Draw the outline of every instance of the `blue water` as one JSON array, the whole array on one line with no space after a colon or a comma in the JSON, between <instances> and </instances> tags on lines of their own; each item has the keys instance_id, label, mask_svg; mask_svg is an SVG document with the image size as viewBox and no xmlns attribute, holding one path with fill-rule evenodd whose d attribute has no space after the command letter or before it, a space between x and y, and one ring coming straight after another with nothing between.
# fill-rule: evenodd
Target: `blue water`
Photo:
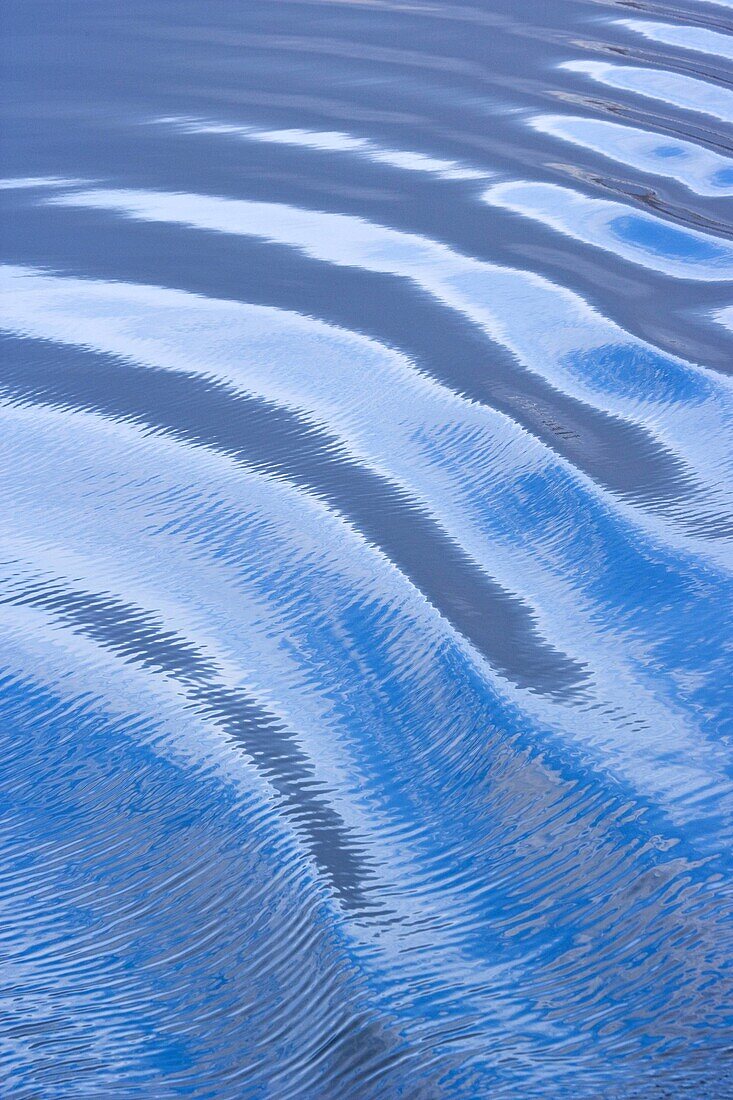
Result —
<instances>
[{"instance_id":1,"label":"blue water","mask_svg":"<svg viewBox=\"0 0 733 1100\"><path fill-rule=\"evenodd\" d=\"M733 1097L733 372L733 9L727 0L641 6L602 0L466 0L127 0L9 0L4 13L0 281L0 746L1 834L0 1096L11 1098L535 1098Z\"/></svg>"}]
</instances>

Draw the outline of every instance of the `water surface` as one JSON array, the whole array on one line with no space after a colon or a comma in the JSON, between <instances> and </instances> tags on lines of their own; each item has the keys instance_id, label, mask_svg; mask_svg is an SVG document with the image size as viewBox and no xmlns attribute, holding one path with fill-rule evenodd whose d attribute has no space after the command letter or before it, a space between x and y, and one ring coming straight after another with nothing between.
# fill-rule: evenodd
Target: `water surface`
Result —
<instances>
[{"instance_id":1,"label":"water surface","mask_svg":"<svg viewBox=\"0 0 733 1100\"><path fill-rule=\"evenodd\" d=\"M2 844L1 1092L8 1097L722 1097L733 1095L731 634L733 505L733 18L729 4L414 0L9 1L3 54L0 309Z\"/></svg>"}]
</instances>

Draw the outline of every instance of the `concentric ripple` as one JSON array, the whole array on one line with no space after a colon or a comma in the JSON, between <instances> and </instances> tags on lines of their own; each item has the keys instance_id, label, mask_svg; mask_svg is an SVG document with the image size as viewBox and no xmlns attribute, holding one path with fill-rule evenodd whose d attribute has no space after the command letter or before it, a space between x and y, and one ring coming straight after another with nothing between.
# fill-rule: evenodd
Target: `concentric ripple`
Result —
<instances>
[{"instance_id":1,"label":"concentric ripple","mask_svg":"<svg viewBox=\"0 0 733 1100\"><path fill-rule=\"evenodd\" d=\"M326 0L68 5L11 2L4 72L3 255L0 265L0 595L2 758L0 1092L9 1097L380 1098L732 1096L733 676L733 297L733 24L728 0L644 9L583 0L567 5Z\"/></svg>"}]
</instances>

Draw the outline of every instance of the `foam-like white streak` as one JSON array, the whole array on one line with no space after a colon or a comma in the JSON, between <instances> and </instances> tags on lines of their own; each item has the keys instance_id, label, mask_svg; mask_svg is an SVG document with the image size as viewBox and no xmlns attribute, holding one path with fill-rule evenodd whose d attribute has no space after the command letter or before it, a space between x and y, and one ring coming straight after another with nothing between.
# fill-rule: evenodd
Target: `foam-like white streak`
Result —
<instances>
[{"instance_id":1,"label":"foam-like white streak","mask_svg":"<svg viewBox=\"0 0 733 1100\"><path fill-rule=\"evenodd\" d=\"M599 61L586 60L561 63L559 67L569 72L583 74L608 87L634 93L666 103L678 109L705 114L725 122L733 122L733 91L725 87L681 74L636 66L621 66Z\"/></svg>"},{"instance_id":2,"label":"foam-like white streak","mask_svg":"<svg viewBox=\"0 0 733 1100\"><path fill-rule=\"evenodd\" d=\"M565 115L540 115L530 120L529 125L539 133L550 135L631 167L641 172L671 179L699 195L709 197L733 195L733 160L692 142L605 120Z\"/></svg>"},{"instance_id":3,"label":"foam-like white streak","mask_svg":"<svg viewBox=\"0 0 733 1100\"><path fill-rule=\"evenodd\" d=\"M622 26L658 43L686 50L704 53L721 57L733 61L733 36L724 34L704 28L633 19L616 20L617 25Z\"/></svg>"},{"instance_id":4,"label":"foam-like white streak","mask_svg":"<svg viewBox=\"0 0 733 1100\"><path fill-rule=\"evenodd\" d=\"M601 248L636 264L672 277L694 281L725 281L733 279L733 250L724 239L677 226L618 202L588 197L572 189L549 183L520 181L497 184L483 193L483 201L538 221L578 241Z\"/></svg>"},{"instance_id":5,"label":"foam-like white streak","mask_svg":"<svg viewBox=\"0 0 733 1100\"><path fill-rule=\"evenodd\" d=\"M369 140L338 131L315 131L298 128L278 129L263 129L247 125L240 126L187 118L167 117L156 121L174 126L183 133L207 135L227 135L247 141L304 148L321 152L354 154L401 170L425 173L449 181L465 181L486 180L495 174L490 171L473 169L453 160L435 157L417 152L385 148Z\"/></svg>"},{"instance_id":6,"label":"foam-like white streak","mask_svg":"<svg viewBox=\"0 0 733 1100\"><path fill-rule=\"evenodd\" d=\"M730 381L665 354L654 371L644 370L638 379L632 367L635 355L659 354L592 309L580 296L540 276L473 259L431 239L377 225L355 216L308 210L280 204L165 192L99 189L54 196L47 203L107 210L145 221L169 223L220 233L253 236L295 248L318 260L408 278L437 300L467 317L517 356L520 361L561 390L600 408L642 423L689 462L703 483L712 464L717 486L732 460L727 441L733 416L733 388ZM613 346L624 351L613 359L598 357L598 350ZM671 398L684 388L685 403Z\"/></svg>"}]
</instances>

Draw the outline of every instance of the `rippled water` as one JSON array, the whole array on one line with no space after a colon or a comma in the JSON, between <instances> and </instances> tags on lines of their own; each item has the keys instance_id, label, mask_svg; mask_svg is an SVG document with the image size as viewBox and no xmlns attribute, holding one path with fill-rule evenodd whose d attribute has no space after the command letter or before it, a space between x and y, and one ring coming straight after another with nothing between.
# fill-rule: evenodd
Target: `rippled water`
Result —
<instances>
[{"instance_id":1,"label":"rippled water","mask_svg":"<svg viewBox=\"0 0 733 1100\"><path fill-rule=\"evenodd\" d=\"M0 1054L4 1097L733 1097L731 658L733 497L733 6L725 0L673 4L451 0L10 0L5 16L0 329L2 777Z\"/></svg>"}]
</instances>

